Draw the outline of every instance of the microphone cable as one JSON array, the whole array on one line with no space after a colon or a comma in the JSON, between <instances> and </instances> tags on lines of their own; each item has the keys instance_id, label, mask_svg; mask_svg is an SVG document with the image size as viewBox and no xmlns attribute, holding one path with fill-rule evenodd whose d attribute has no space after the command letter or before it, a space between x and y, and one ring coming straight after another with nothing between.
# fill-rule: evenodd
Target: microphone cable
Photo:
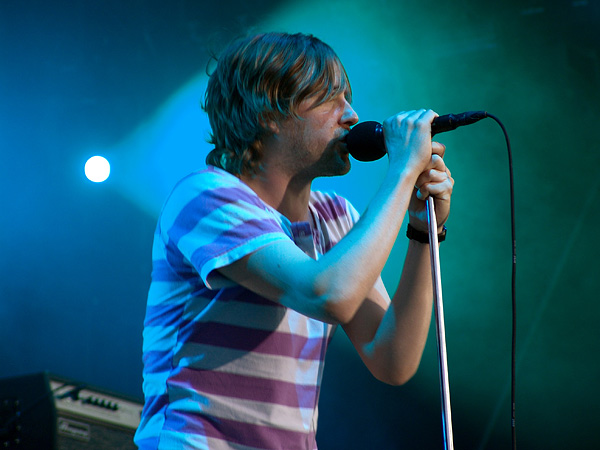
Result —
<instances>
[{"instance_id":1,"label":"microphone cable","mask_svg":"<svg viewBox=\"0 0 600 450\"><path fill-rule=\"evenodd\" d=\"M487 117L493 119L501 128L505 138L507 150L509 175L510 199L511 244L511 254L512 258L511 265L512 269L511 274L511 302L512 318L511 349L511 388L510 397L511 419L511 437L512 449L516 450L516 351L517 329L517 312L516 289L516 242L515 209L514 180L514 175L511 146L509 137L505 127L498 117L490 113L486 113Z\"/></svg>"}]
</instances>

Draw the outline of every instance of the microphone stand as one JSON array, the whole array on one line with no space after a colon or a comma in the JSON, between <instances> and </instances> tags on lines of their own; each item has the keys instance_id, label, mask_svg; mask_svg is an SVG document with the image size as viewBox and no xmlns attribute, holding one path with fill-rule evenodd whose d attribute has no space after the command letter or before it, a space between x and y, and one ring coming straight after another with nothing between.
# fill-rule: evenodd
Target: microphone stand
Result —
<instances>
[{"instance_id":1,"label":"microphone stand","mask_svg":"<svg viewBox=\"0 0 600 450\"><path fill-rule=\"evenodd\" d=\"M437 231L437 222L434 207L434 202L433 197L429 196L427 200L428 227L429 235L431 264L433 285L434 303L434 308L436 320L436 328L440 377L440 383L442 406L442 422L444 434L444 448L447 450L454 450L451 414L446 346L442 294L441 275L439 257L439 249Z\"/></svg>"}]
</instances>

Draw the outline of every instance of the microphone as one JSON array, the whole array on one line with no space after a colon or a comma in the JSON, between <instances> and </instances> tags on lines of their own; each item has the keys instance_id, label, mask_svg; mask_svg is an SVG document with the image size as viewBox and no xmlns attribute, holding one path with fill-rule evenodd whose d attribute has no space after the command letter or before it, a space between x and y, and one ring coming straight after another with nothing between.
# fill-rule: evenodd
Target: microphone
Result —
<instances>
[{"instance_id":1,"label":"microphone","mask_svg":"<svg viewBox=\"0 0 600 450\"><path fill-rule=\"evenodd\" d=\"M354 126L346 137L346 144L350 154L357 160L365 162L374 161L383 157L386 153L383 131L383 127L380 123L373 121L365 121ZM458 114L450 114L437 117L433 120L431 127L431 135L453 130L461 126L472 124L488 116L486 111L470 111Z\"/></svg>"}]
</instances>

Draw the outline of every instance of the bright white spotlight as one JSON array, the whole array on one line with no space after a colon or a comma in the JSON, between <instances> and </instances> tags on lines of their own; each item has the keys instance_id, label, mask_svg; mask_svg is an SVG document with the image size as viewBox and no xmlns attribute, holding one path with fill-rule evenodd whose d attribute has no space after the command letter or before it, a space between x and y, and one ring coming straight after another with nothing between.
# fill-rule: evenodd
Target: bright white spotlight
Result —
<instances>
[{"instance_id":1,"label":"bright white spotlight","mask_svg":"<svg viewBox=\"0 0 600 450\"><path fill-rule=\"evenodd\" d=\"M86 177L91 181L97 183L105 181L109 177L110 173L110 165L107 159L101 156L94 156L89 158L85 164L85 168L84 168Z\"/></svg>"}]
</instances>

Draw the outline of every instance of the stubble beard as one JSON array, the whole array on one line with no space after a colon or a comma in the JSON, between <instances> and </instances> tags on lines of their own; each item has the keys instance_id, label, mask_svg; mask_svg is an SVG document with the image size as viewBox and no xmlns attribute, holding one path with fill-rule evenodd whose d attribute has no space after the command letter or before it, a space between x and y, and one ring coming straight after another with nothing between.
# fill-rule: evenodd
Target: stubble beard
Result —
<instances>
[{"instance_id":1,"label":"stubble beard","mask_svg":"<svg viewBox=\"0 0 600 450\"><path fill-rule=\"evenodd\" d=\"M308 180L312 180L321 177L332 177L345 175L350 171L351 167L349 156L345 148L342 148L342 144L337 139L330 142L322 153L318 160L309 165L304 167L301 171L303 177Z\"/></svg>"},{"instance_id":2,"label":"stubble beard","mask_svg":"<svg viewBox=\"0 0 600 450\"><path fill-rule=\"evenodd\" d=\"M329 177L345 175L350 171L351 165L348 151L345 144L339 136L331 138L323 149L323 143L318 140L312 139L307 129L301 126L305 124L296 124L299 126L294 129L289 137L293 143L292 148L296 149L289 153L286 164L292 175L297 180L304 179L307 183L318 177ZM320 155L316 160L315 155Z\"/></svg>"},{"instance_id":3,"label":"stubble beard","mask_svg":"<svg viewBox=\"0 0 600 450\"><path fill-rule=\"evenodd\" d=\"M320 160L323 164L323 174L320 176L327 177L346 175L351 169L351 165L348 152L344 144L343 144L337 139L329 143Z\"/></svg>"}]
</instances>

